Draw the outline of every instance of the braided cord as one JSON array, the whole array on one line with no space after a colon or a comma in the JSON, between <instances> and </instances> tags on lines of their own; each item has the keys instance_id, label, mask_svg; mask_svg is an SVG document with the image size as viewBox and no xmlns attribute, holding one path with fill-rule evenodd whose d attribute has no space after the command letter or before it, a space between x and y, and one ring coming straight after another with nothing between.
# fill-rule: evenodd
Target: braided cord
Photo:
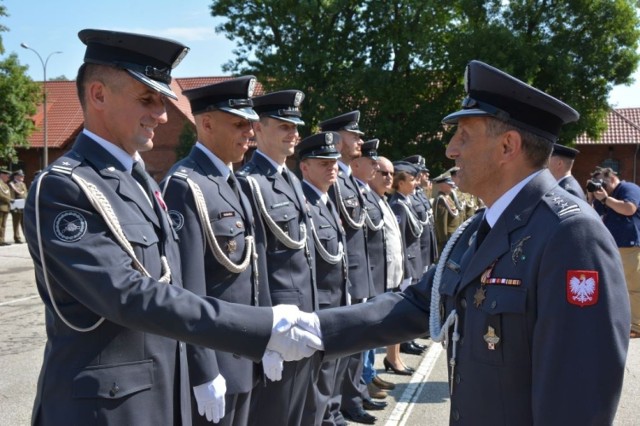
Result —
<instances>
[{"instance_id":1,"label":"braided cord","mask_svg":"<svg viewBox=\"0 0 640 426\"><path fill-rule=\"evenodd\" d=\"M403 201L399 200L399 204L403 206L407 216L409 225L409 229L414 237L419 238L423 231L423 227L419 220L413 213L409 207Z\"/></svg>"},{"instance_id":2,"label":"braided cord","mask_svg":"<svg viewBox=\"0 0 640 426\"><path fill-rule=\"evenodd\" d=\"M342 214L342 215L349 226L354 229L360 229L363 227L366 217L366 209L364 209L364 206L361 206L361 215L359 219L355 221L351 218L347 210L343 200L341 191L339 183L337 181L333 184L336 191L337 197L337 203Z\"/></svg>"},{"instance_id":3,"label":"braided cord","mask_svg":"<svg viewBox=\"0 0 640 426\"><path fill-rule=\"evenodd\" d=\"M298 250L305 248L307 243L307 238L306 227L304 223L300 224L301 239L298 242L287 235L268 214L264 201L257 182L253 177L247 175L246 179L250 186L259 211L261 215L264 219L267 225L277 239L287 247L291 249Z\"/></svg>"},{"instance_id":4,"label":"braided cord","mask_svg":"<svg viewBox=\"0 0 640 426\"><path fill-rule=\"evenodd\" d=\"M245 254L241 263L237 264L231 261L226 255L219 244L211 226L210 219L204 196L198 184L188 177L186 180L194 196L195 203L201 223L205 231L205 235L209 245L216 260L230 272L238 274L246 270L251 260L252 255L255 253L254 248L254 240L253 236L245 236Z\"/></svg>"},{"instance_id":5,"label":"braided cord","mask_svg":"<svg viewBox=\"0 0 640 426\"><path fill-rule=\"evenodd\" d=\"M342 261L344 253L342 242L339 242L338 254L334 255L330 254L324 247L321 243L317 234L313 220L310 218L311 227L312 233L313 239L314 237L316 251L317 251L321 258L330 264L336 264Z\"/></svg>"},{"instance_id":6,"label":"braided cord","mask_svg":"<svg viewBox=\"0 0 640 426\"><path fill-rule=\"evenodd\" d=\"M365 221L368 228L372 231L378 231L382 229L384 225L384 221L382 217L380 221L377 225L373 223L368 212L365 208Z\"/></svg>"}]
</instances>

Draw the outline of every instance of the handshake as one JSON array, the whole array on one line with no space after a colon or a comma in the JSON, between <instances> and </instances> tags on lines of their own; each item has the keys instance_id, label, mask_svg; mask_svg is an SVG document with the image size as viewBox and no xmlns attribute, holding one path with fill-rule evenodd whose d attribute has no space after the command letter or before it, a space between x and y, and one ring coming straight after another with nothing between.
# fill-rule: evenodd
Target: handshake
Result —
<instances>
[{"instance_id":1,"label":"handshake","mask_svg":"<svg viewBox=\"0 0 640 426\"><path fill-rule=\"evenodd\" d=\"M271 336L262 359L263 367L266 377L273 381L282 380L283 361L296 361L310 356L318 350L324 350L319 320L316 314L303 312L293 305L278 305L273 308L273 322Z\"/></svg>"}]
</instances>

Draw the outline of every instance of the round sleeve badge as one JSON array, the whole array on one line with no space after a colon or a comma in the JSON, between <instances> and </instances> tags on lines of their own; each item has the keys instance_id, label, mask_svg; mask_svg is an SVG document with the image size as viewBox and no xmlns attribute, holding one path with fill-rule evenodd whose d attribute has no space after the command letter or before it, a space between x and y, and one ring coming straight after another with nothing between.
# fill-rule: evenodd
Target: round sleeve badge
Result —
<instances>
[{"instance_id":1,"label":"round sleeve badge","mask_svg":"<svg viewBox=\"0 0 640 426\"><path fill-rule=\"evenodd\" d=\"M57 215L54 221L53 228L55 236L61 241L66 242L75 242L80 240L86 232L87 228L87 222L84 216L79 212L72 210L68 210L62 212Z\"/></svg>"},{"instance_id":2,"label":"round sleeve badge","mask_svg":"<svg viewBox=\"0 0 640 426\"><path fill-rule=\"evenodd\" d=\"M170 210L169 209L168 214L175 232L176 231L177 232L181 230L183 226L185 221L184 216L178 211L174 210Z\"/></svg>"}]
</instances>

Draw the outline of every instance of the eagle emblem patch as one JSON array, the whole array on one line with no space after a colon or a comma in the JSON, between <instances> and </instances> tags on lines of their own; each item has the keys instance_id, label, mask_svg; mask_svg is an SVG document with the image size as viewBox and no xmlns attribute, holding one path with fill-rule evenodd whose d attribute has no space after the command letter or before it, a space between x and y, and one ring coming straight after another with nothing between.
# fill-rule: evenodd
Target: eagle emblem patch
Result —
<instances>
[{"instance_id":1,"label":"eagle emblem patch","mask_svg":"<svg viewBox=\"0 0 640 426\"><path fill-rule=\"evenodd\" d=\"M599 294L599 279L597 271L579 270L569 270L567 272L566 289L567 299L569 303L582 307L594 305L597 303Z\"/></svg>"}]
</instances>

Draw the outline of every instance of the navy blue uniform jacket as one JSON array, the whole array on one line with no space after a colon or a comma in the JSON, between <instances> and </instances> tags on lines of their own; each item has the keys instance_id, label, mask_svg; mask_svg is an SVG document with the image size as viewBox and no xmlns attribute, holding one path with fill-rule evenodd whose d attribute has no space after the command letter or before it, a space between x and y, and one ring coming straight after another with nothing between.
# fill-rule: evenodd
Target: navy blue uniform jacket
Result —
<instances>
[{"instance_id":1,"label":"navy blue uniform jacket","mask_svg":"<svg viewBox=\"0 0 640 426\"><path fill-rule=\"evenodd\" d=\"M460 341L457 346L457 364L453 377L450 424L458 425L607 425L613 422L621 390L630 329L629 303L620 258L614 241L592 208L564 191L548 171L544 171L527 184L502 214L476 253L473 236L482 218L477 214L458 240L446 264L439 292L445 317L454 307L459 315ZM401 294L385 293L365 305L319 311L326 355L331 357L359 351L366 347L380 347L424 334L427 328L434 268L418 283ZM493 264L492 277L514 280L511 285L487 284L485 298L478 307L474 302L482 274ZM597 277L597 294L584 292L581 304L576 301L579 293L571 290L569 277ZM485 339L491 326L500 340L492 349ZM453 344L447 349L450 358Z\"/></svg>"},{"instance_id":2,"label":"navy blue uniform jacket","mask_svg":"<svg viewBox=\"0 0 640 426\"><path fill-rule=\"evenodd\" d=\"M200 298L182 288L178 246L165 215L158 217L133 178L116 159L88 137L81 133L71 150L48 168L39 190L29 194L25 211L26 236L35 267L36 283L45 307L47 339L34 407L32 422L39 425L81 424L104 425L125 424L148 425L190 423L190 395L184 346L179 340L243 355L255 360L260 360L270 336L272 317L270 309L231 304L211 298ZM131 259L115 240L103 219L69 175L70 170L95 186L109 202L137 256L152 277L146 277L132 267ZM45 259L52 296L64 317L77 327L90 327L103 316L106 320L93 331L80 332L68 327L54 310L44 279L42 263ZM158 281L161 274L160 251L166 253L172 272L172 280L169 285ZM38 229L41 233L44 255L42 260L38 247ZM36 213L39 213L40 227L36 227ZM159 194L159 187L153 183L154 190Z\"/></svg>"}]
</instances>

